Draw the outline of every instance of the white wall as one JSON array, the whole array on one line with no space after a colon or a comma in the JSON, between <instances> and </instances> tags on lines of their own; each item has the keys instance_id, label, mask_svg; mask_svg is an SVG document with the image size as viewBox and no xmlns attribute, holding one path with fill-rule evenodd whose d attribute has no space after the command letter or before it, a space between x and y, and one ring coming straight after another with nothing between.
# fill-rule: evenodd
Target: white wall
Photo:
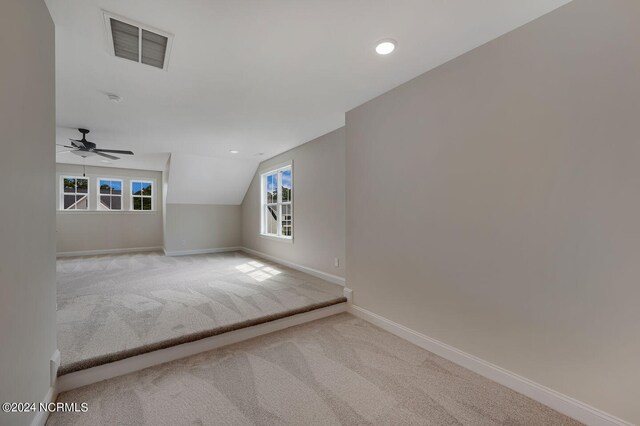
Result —
<instances>
[{"instance_id":1,"label":"white wall","mask_svg":"<svg viewBox=\"0 0 640 426\"><path fill-rule=\"evenodd\" d=\"M166 204L166 222L165 249L168 254L193 251L234 247L239 247L241 243L241 206L234 205Z\"/></svg>"},{"instance_id":2,"label":"white wall","mask_svg":"<svg viewBox=\"0 0 640 426\"><path fill-rule=\"evenodd\" d=\"M169 183L167 197L167 202L173 204L240 205L249 184L258 162L258 157L248 159L199 156L180 153L171 153Z\"/></svg>"},{"instance_id":3,"label":"white wall","mask_svg":"<svg viewBox=\"0 0 640 426\"><path fill-rule=\"evenodd\" d=\"M56 217L57 245L57 253L64 253L103 250L115 250L136 248L163 247L163 219L162 215L163 205L162 188L163 178L161 172L103 167L92 167L86 166L86 176L90 179L89 188L90 211L57 211ZM99 178L115 178L123 180L123 211L96 211L98 200L97 182ZM146 179L154 182L154 211L149 212L130 211L130 182L134 179ZM83 170L82 166L67 164L56 164L56 206L59 210L61 204L60 189L62 175L82 176Z\"/></svg>"},{"instance_id":4,"label":"white wall","mask_svg":"<svg viewBox=\"0 0 640 426\"><path fill-rule=\"evenodd\" d=\"M261 163L257 170L242 203L242 242L245 247L329 274L341 277L345 277L345 136L344 127L332 132ZM294 237L292 242L271 240L260 236L260 174L274 166L288 161L293 161ZM334 264L334 257L340 258L340 266L336 268Z\"/></svg>"},{"instance_id":5,"label":"white wall","mask_svg":"<svg viewBox=\"0 0 640 426\"><path fill-rule=\"evenodd\" d=\"M419 77L347 113L347 281L357 305L636 424L640 422L640 406L638 402L640 346L640 142L640 3L635 0L580 0L570 4Z\"/></svg>"},{"instance_id":6,"label":"white wall","mask_svg":"<svg viewBox=\"0 0 640 426\"><path fill-rule=\"evenodd\" d=\"M0 157L0 270L0 402L42 402L50 388L49 360L56 349L55 308L56 304L55 273L55 202L53 177L55 173L55 107L54 26L43 0L3 0L0 4L0 143L2 150ZM35 414L11 414L0 412L0 424L5 426L30 424Z\"/></svg>"}]
</instances>

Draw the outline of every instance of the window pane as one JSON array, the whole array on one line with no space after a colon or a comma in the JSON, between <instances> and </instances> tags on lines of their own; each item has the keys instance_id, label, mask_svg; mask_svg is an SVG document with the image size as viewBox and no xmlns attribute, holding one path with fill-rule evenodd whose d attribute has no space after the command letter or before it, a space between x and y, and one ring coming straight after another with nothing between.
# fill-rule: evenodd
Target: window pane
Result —
<instances>
[{"instance_id":1,"label":"window pane","mask_svg":"<svg viewBox=\"0 0 640 426\"><path fill-rule=\"evenodd\" d=\"M84 193L84 194L88 193L88 179L76 179L76 187L77 193Z\"/></svg>"},{"instance_id":2,"label":"window pane","mask_svg":"<svg viewBox=\"0 0 640 426\"><path fill-rule=\"evenodd\" d=\"M267 203L273 203L277 202L277 175L276 174L267 176Z\"/></svg>"},{"instance_id":3,"label":"window pane","mask_svg":"<svg viewBox=\"0 0 640 426\"><path fill-rule=\"evenodd\" d=\"M143 210L151 210L151 207L152 201L150 197L144 197L146 198L142 198L142 202Z\"/></svg>"},{"instance_id":4,"label":"window pane","mask_svg":"<svg viewBox=\"0 0 640 426\"><path fill-rule=\"evenodd\" d=\"M142 183L140 182L133 182L132 185L132 194L137 195L141 195L142 187Z\"/></svg>"},{"instance_id":5,"label":"window pane","mask_svg":"<svg viewBox=\"0 0 640 426\"><path fill-rule=\"evenodd\" d=\"M111 190L111 188L110 181L106 180L100 180L99 184L100 188L100 193L103 194L109 194Z\"/></svg>"},{"instance_id":6,"label":"window pane","mask_svg":"<svg viewBox=\"0 0 640 426\"><path fill-rule=\"evenodd\" d=\"M142 204L141 197L133 197L133 210L142 210Z\"/></svg>"},{"instance_id":7,"label":"window pane","mask_svg":"<svg viewBox=\"0 0 640 426\"><path fill-rule=\"evenodd\" d=\"M152 187L151 183L145 182L146 183L142 183L142 195L148 195L148 196L152 195L151 190L152 192Z\"/></svg>"},{"instance_id":8,"label":"window pane","mask_svg":"<svg viewBox=\"0 0 640 426\"><path fill-rule=\"evenodd\" d=\"M292 173L291 169L281 171L281 186L282 202L291 202L292 182Z\"/></svg>"},{"instance_id":9,"label":"window pane","mask_svg":"<svg viewBox=\"0 0 640 426\"><path fill-rule=\"evenodd\" d=\"M111 184L112 194L118 194L118 195L122 194L122 182L120 181L111 181Z\"/></svg>"},{"instance_id":10,"label":"window pane","mask_svg":"<svg viewBox=\"0 0 640 426\"><path fill-rule=\"evenodd\" d=\"M69 209L75 202L75 195L64 195L64 200L63 205L64 203L64 209Z\"/></svg>"},{"instance_id":11,"label":"window pane","mask_svg":"<svg viewBox=\"0 0 640 426\"><path fill-rule=\"evenodd\" d=\"M71 178L64 178L63 180L64 192L70 193L74 193L75 191L75 179Z\"/></svg>"},{"instance_id":12,"label":"window pane","mask_svg":"<svg viewBox=\"0 0 640 426\"><path fill-rule=\"evenodd\" d=\"M99 199L100 199L100 208L105 209L111 209L111 197L106 195L101 195Z\"/></svg>"},{"instance_id":13,"label":"window pane","mask_svg":"<svg viewBox=\"0 0 640 426\"><path fill-rule=\"evenodd\" d=\"M76 195L76 198L75 209L79 209L84 210L88 209L88 197L85 195Z\"/></svg>"},{"instance_id":14,"label":"window pane","mask_svg":"<svg viewBox=\"0 0 640 426\"><path fill-rule=\"evenodd\" d=\"M293 225L292 205L288 204L289 205L282 205L281 210L282 208L282 236L292 236L292 223Z\"/></svg>"},{"instance_id":15,"label":"window pane","mask_svg":"<svg viewBox=\"0 0 640 426\"><path fill-rule=\"evenodd\" d=\"M122 208L122 197L120 196L112 196L111 199L111 209L114 210L121 210Z\"/></svg>"},{"instance_id":16,"label":"window pane","mask_svg":"<svg viewBox=\"0 0 640 426\"><path fill-rule=\"evenodd\" d=\"M278 222L277 217L277 206L265 206L265 233L270 234L277 235L277 226Z\"/></svg>"}]
</instances>

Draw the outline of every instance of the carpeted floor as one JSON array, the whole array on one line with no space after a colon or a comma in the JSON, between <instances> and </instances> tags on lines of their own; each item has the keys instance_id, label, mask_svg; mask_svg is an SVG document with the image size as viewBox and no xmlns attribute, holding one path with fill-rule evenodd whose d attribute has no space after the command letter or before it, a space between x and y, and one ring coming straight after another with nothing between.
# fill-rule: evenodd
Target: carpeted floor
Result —
<instances>
[{"instance_id":1,"label":"carpeted floor","mask_svg":"<svg viewBox=\"0 0 640 426\"><path fill-rule=\"evenodd\" d=\"M61 394L57 402L89 403L87 413L52 413L47 425L278 425L282 424L311 425L577 425L580 424L524 396L456 365L348 314L340 314L237 344L98 383Z\"/></svg>"},{"instance_id":2,"label":"carpeted floor","mask_svg":"<svg viewBox=\"0 0 640 426\"><path fill-rule=\"evenodd\" d=\"M60 375L143 353L191 341L344 301L341 287L292 269L238 252L194 256L167 257L159 253L146 253L62 259L57 261L58 309L57 316L58 344L61 354Z\"/></svg>"}]
</instances>

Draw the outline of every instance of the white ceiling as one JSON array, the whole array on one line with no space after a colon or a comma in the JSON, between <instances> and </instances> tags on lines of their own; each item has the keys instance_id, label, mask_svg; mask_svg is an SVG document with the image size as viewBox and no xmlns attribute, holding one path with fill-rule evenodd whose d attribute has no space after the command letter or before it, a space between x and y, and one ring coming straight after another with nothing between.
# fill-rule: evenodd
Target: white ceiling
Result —
<instances>
[{"instance_id":1,"label":"white ceiling","mask_svg":"<svg viewBox=\"0 0 640 426\"><path fill-rule=\"evenodd\" d=\"M244 161L253 170L263 160L344 125L344 112L416 76L565 4L567 0L158 0L46 0L56 25L56 64L58 144L78 135L73 129L83 126L92 130L89 139L104 148L131 149L138 155L126 167L163 169L167 153L179 153ZM169 32L175 35L167 72L115 57L108 52L102 9ZM398 49L391 55L382 58L373 51L377 40L390 37L398 41ZM59 154L58 162L78 162L74 154ZM114 93L122 97L122 103L111 103L104 93ZM162 164L145 156L166 153ZM237 149L241 154L231 155L229 149Z\"/></svg>"}]
</instances>

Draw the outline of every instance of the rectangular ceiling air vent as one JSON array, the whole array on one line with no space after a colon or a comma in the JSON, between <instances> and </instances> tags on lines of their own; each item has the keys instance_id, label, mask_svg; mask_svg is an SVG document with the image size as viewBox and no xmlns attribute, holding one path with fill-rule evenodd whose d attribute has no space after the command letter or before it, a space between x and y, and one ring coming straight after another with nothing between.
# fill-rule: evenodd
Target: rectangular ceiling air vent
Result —
<instances>
[{"instance_id":1,"label":"rectangular ceiling air vent","mask_svg":"<svg viewBox=\"0 0 640 426\"><path fill-rule=\"evenodd\" d=\"M104 14L108 41L111 53L118 57L130 60L165 70L167 69L169 53L173 36L168 33L107 12L103 12Z\"/></svg>"}]
</instances>

